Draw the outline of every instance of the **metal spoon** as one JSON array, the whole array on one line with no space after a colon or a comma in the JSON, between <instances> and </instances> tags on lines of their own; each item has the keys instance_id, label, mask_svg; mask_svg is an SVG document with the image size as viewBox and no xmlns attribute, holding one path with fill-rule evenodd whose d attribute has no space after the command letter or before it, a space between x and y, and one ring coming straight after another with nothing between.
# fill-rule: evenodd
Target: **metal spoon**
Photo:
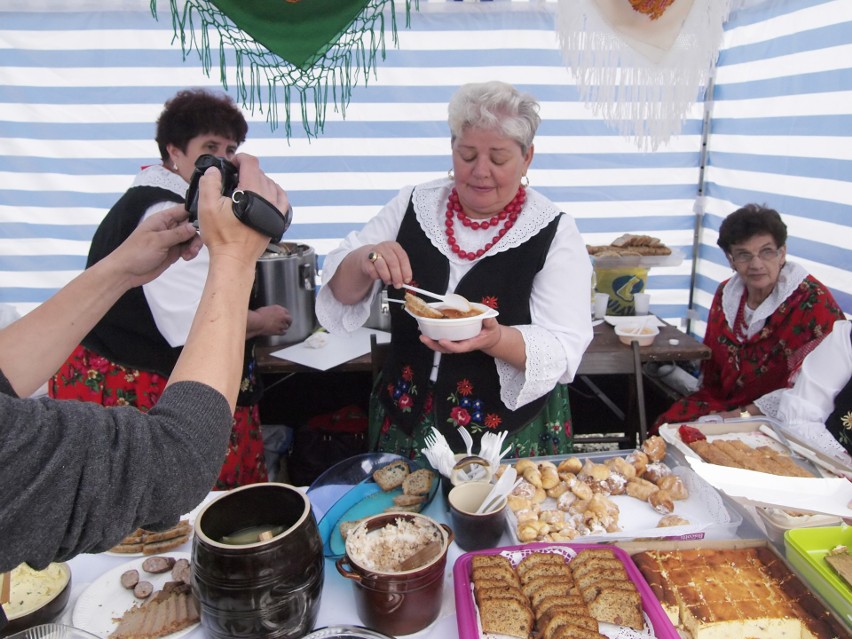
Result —
<instances>
[{"instance_id":1,"label":"metal spoon","mask_svg":"<svg viewBox=\"0 0 852 639\"><path fill-rule=\"evenodd\" d=\"M471 310L471 306L469 301L461 295L453 293L449 293L444 295L438 294L409 285L403 284L403 288L440 300L449 307L462 312L466 312Z\"/></svg>"}]
</instances>

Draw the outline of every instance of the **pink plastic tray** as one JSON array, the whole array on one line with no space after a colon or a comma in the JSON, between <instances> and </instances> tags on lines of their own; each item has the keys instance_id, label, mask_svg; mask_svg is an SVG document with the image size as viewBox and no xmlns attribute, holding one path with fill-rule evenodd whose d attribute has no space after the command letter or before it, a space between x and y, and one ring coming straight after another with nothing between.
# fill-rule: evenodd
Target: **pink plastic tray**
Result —
<instances>
[{"instance_id":1,"label":"pink plastic tray","mask_svg":"<svg viewBox=\"0 0 852 639\"><path fill-rule=\"evenodd\" d=\"M669 619L639 570L626 552L614 546L598 544L584 544L542 542L470 552L459 557L454 564L453 574L459 639L482 639L483 635L479 631L478 617L470 581L472 557L476 555L502 554L516 566L525 555L547 549L562 554L569 560L583 549L611 549L624 565L628 575L640 593L647 627L642 631L612 626L612 631L602 629L602 634L619 639L649 638L664 639L681 639L679 634Z\"/></svg>"}]
</instances>

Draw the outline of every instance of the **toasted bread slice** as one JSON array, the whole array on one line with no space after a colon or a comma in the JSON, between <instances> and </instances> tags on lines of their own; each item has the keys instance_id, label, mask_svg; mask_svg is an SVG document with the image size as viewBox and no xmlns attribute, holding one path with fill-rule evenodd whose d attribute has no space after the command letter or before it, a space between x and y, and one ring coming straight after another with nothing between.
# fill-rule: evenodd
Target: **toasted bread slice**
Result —
<instances>
[{"instance_id":1,"label":"toasted bread slice","mask_svg":"<svg viewBox=\"0 0 852 639\"><path fill-rule=\"evenodd\" d=\"M410 293L405 293L405 308L409 310L413 315L434 319L439 319L447 317L442 312L430 306L420 298Z\"/></svg>"},{"instance_id":2,"label":"toasted bread slice","mask_svg":"<svg viewBox=\"0 0 852 639\"><path fill-rule=\"evenodd\" d=\"M397 460L374 471L373 477L383 491L389 491L399 487L403 484L404 479L409 475L410 471L408 464L402 460Z\"/></svg>"}]
</instances>

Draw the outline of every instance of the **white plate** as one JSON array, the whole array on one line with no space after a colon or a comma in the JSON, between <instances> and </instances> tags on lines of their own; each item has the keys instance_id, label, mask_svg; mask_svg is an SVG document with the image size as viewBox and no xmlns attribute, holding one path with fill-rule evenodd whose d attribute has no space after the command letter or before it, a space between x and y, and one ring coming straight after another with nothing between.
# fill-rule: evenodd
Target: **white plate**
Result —
<instances>
[{"instance_id":1,"label":"white plate","mask_svg":"<svg viewBox=\"0 0 852 639\"><path fill-rule=\"evenodd\" d=\"M119 618L136 603L144 601L134 597L133 591L122 586L120 580L121 575L127 570L136 569L140 572L140 578L151 582L156 590L160 590L165 582L172 580L171 571L159 574L146 573L141 567L146 557L129 561L108 571L93 582L79 595L72 614L72 625L105 638L117 628ZM160 555L148 555L190 559L190 553L182 552L167 552ZM194 629L197 623L167 636L171 639L177 639Z\"/></svg>"},{"instance_id":2,"label":"white plate","mask_svg":"<svg viewBox=\"0 0 852 639\"><path fill-rule=\"evenodd\" d=\"M626 324L629 325L633 325L644 322L644 321L647 316L612 316L608 315L603 319L613 327ZM648 326L656 326L660 327L665 326L664 322L655 316L648 320Z\"/></svg>"},{"instance_id":3,"label":"white plate","mask_svg":"<svg viewBox=\"0 0 852 639\"><path fill-rule=\"evenodd\" d=\"M194 532L194 524L197 517L201 510L212 500L224 494L224 492L211 492L191 511L181 517L181 520L188 519L190 529L187 541L175 548L160 554L166 554L178 551L185 547L189 548ZM128 558L141 557L150 555L145 555L141 552L131 553L122 553L109 550L102 553L113 556Z\"/></svg>"}]
</instances>

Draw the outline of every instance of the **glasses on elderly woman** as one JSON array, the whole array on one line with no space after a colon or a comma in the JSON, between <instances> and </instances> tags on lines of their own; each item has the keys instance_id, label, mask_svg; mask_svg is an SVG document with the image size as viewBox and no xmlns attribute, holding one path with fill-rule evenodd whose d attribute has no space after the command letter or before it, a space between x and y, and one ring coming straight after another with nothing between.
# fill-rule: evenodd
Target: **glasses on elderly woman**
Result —
<instances>
[{"instance_id":1,"label":"glasses on elderly woman","mask_svg":"<svg viewBox=\"0 0 852 639\"><path fill-rule=\"evenodd\" d=\"M780 255L781 251L780 249L770 248L764 248L757 253L756 255L748 252L737 252L732 255L732 261L738 264L749 264L756 257L765 262L770 261L776 258Z\"/></svg>"}]
</instances>

